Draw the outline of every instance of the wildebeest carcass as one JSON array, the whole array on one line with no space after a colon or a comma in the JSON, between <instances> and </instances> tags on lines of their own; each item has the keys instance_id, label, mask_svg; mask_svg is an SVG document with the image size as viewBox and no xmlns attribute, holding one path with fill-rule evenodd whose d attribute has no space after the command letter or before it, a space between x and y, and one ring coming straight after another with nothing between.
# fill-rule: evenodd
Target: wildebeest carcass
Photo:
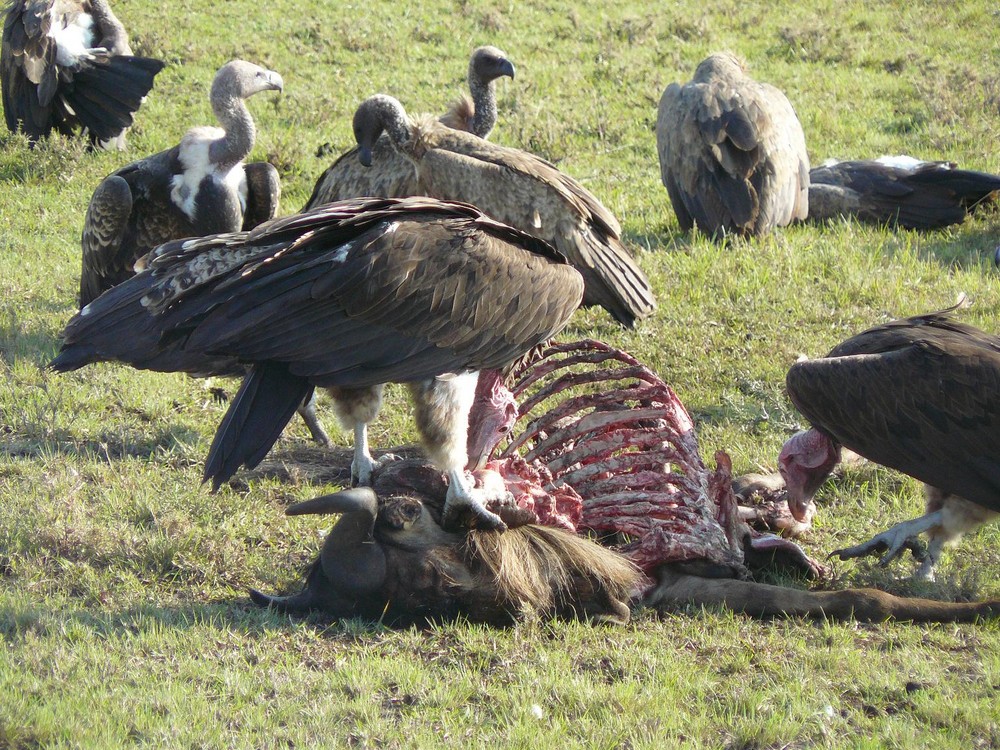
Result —
<instances>
[{"instance_id":1,"label":"wildebeest carcass","mask_svg":"<svg viewBox=\"0 0 1000 750\"><path fill-rule=\"evenodd\" d=\"M621 606L630 592L634 601L664 611L690 604L725 607L754 616L790 615L863 620L969 620L1000 615L999 603L955 603L897 597L874 589L810 591L753 582L751 570L769 564L792 566L811 576L823 570L785 539L752 531L746 522L757 510L738 506L732 491L729 458L716 453L717 469L709 470L701 459L693 422L674 392L635 358L597 341L552 345L512 374L513 394L498 383L481 381L470 421L470 436L484 429L479 420L507 426L496 430L499 441L521 411L516 434L478 476L480 481L503 481L520 509L491 507L512 529L503 534L473 531L466 537L441 531L437 508L446 489L438 473L413 462L389 462L378 470L373 495L354 490L291 507L291 514L347 511L330 535L301 593L282 599L253 592L255 602L295 611L319 609L334 615L401 621L460 615L483 622L509 622L528 612L622 622L627 616ZM577 529L601 536L621 557L570 534ZM567 530L522 525L525 510L532 519ZM643 581L632 567L621 568L622 557L647 574Z\"/></svg>"}]
</instances>

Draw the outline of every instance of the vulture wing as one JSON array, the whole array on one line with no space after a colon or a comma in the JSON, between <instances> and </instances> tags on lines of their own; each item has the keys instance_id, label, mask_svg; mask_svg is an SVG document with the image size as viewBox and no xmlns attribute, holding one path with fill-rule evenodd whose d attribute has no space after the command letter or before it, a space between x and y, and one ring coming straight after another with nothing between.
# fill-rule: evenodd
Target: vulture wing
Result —
<instances>
[{"instance_id":1,"label":"vulture wing","mask_svg":"<svg viewBox=\"0 0 1000 750\"><path fill-rule=\"evenodd\" d=\"M32 140L40 138L52 128L53 101L58 83L58 73L55 66L56 50L55 42L49 35L51 2L29 2L25 0L16 0L7 8L0 52L0 77L2 81L3 108L8 129L13 133L20 129Z\"/></svg>"},{"instance_id":2,"label":"vulture wing","mask_svg":"<svg viewBox=\"0 0 1000 750\"><path fill-rule=\"evenodd\" d=\"M244 165L247 188L247 196L243 217L242 230L247 231L266 221L273 219L277 215L281 192L279 175L275 167L268 162L254 162Z\"/></svg>"},{"instance_id":3,"label":"vulture wing","mask_svg":"<svg viewBox=\"0 0 1000 750\"><path fill-rule=\"evenodd\" d=\"M863 221L915 229L928 229L962 222L970 209L987 199L1000 188L1000 176L975 171L958 169L946 162L924 162L907 169L878 159L840 162L816 168L810 171L809 218L819 220L843 216L854 216Z\"/></svg>"},{"instance_id":4,"label":"vulture wing","mask_svg":"<svg viewBox=\"0 0 1000 750\"><path fill-rule=\"evenodd\" d=\"M995 511L1000 511L1000 339L937 314L895 322L866 331L836 347L826 358L796 363L789 371L786 381L790 399L808 420L842 444L873 461L897 469L925 483L960 496Z\"/></svg>"},{"instance_id":5,"label":"vulture wing","mask_svg":"<svg viewBox=\"0 0 1000 750\"><path fill-rule=\"evenodd\" d=\"M359 161L357 148L348 151L324 171L317 182L312 194L302 211L308 211L327 203L363 197L397 198L420 194L415 167L412 162L397 152L392 146L387 136L382 136L377 140L373 149L372 168L365 167Z\"/></svg>"},{"instance_id":6,"label":"vulture wing","mask_svg":"<svg viewBox=\"0 0 1000 750\"><path fill-rule=\"evenodd\" d=\"M425 194L446 200L459 200L474 204L491 217L551 243L583 275L586 286L583 304L604 306L621 324L632 325L655 310L655 302L648 280L620 239L620 225L614 216L583 186L548 162L527 152L497 145L463 132L444 128L429 120L418 126L428 146L418 165L420 185Z\"/></svg>"},{"instance_id":7,"label":"vulture wing","mask_svg":"<svg viewBox=\"0 0 1000 750\"><path fill-rule=\"evenodd\" d=\"M82 263L80 293L80 307L87 305L107 289L130 277L133 273L134 249L125 239L133 204L133 196L128 182L117 174L112 174L101 182L95 190L87 210L81 242L82 246Z\"/></svg>"},{"instance_id":8,"label":"vulture wing","mask_svg":"<svg viewBox=\"0 0 1000 750\"><path fill-rule=\"evenodd\" d=\"M34 1L16 0L8 7L0 53L0 74L6 123L11 132L21 129L33 142L55 129L68 134L76 127L85 127L94 142L114 139L133 123L133 116L152 87L155 76L164 66L163 62L149 58L131 56L127 43L127 34L112 13L95 14L82 3L55 3L50 0ZM85 12L92 13L96 40L93 47L105 46L104 50L91 50L74 61L60 60L57 37L62 25L75 23L77 16Z\"/></svg>"},{"instance_id":9,"label":"vulture wing","mask_svg":"<svg viewBox=\"0 0 1000 750\"><path fill-rule=\"evenodd\" d=\"M168 244L153 262L154 285L146 301L161 316L166 337L184 335L184 349L196 355L229 355L248 362L286 362L289 372L319 386L365 386L394 381L415 381L445 373L501 367L560 330L578 304L583 291L581 277L539 241L493 222L475 210L422 199L395 202L358 202L361 211L373 206L377 208L351 218L349 225L323 210L265 225L262 231ZM206 258L220 258L220 265L192 281L192 274L206 267Z\"/></svg>"}]
</instances>

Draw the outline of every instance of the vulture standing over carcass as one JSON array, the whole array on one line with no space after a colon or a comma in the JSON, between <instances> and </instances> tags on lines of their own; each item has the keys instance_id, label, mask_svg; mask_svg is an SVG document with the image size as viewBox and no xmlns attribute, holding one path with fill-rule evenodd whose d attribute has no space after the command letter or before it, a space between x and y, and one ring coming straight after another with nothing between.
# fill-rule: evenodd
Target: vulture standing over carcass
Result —
<instances>
[{"instance_id":1,"label":"vulture standing over carcass","mask_svg":"<svg viewBox=\"0 0 1000 750\"><path fill-rule=\"evenodd\" d=\"M399 101L387 95L375 95L361 104L354 117L354 129L361 163L378 171L377 144L384 131L395 149L410 162L422 194L441 199L472 203L496 220L506 223L553 245L583 276L586 288L582 304L603 306L621 325L632 326L656 308L648 280L620 239L620 227L616 219L588 190L548 162L522 150L495 145L476 136L443 126L437 119L426 116L411 121Z\"/></svg>"},{"instance_id":2,"label":"vulture standing over carcass","mask_svg":"<svg viewBox=\"0 0 1000 750\"><path fill-rule=\"evenodd\" d=\"M197 127L188 130L178 145L125 166L104 179L95 190L86 213L82 237L81 308L97 298L101 293L133 275L136 261L161 243L178 238L249 229L276 215L280 189L276 168L265 162L243 165L254 144L256 128L244 100L262 91L284 89L281 75L245 61L234 60L221 67L213 81L210 98L213 110L223 128Z\"/></svg>"},{"instance_id":3,"label":"vulture standing over carcass","mask_svg":"<svg viewBox=\"0 0 1000 750\"><path fill-rule=\"evenodd\" d=\"M823 220L840 217L854 217L860 221L920 230L938 228L961 223L972 210L991 199L1000 188L1000 176L982 172L960 169L953 162L923 161L906 156L885 156L875 160L831 161L810 171L808 219Z\"/></svg>"},{"instance_id":4,"label":"vulture standing over carcass","mask_svg":"<svg viewBox=\"0 0 1000 750\"><path fill-rule=\"evenodd\" d=\"M867 330L838 345L824 358L799 362L790 368L786 381L790 399L814 427L787 440L779 457L779 468L787 484L789 508L798 520L807 520L814 511L812 496L839 461L842 445L877 463L902 471L926 484L927 514L883 532L864 544L837 552L842 559L886 551L884 565L908 548L917 553L916 536L926 531L931 539L916 577L930 578L943 546L996 516L1000 509L1000 338L952 319L949 310L899 320Z\"/></svg>"},{"instance_id":5,"label":"vulture standing over carcass","mask_svg":"<svg viewBox=\"0 0 1000 750\"><path fill-rule=\"evenodd\" d=\"M806 217L809 197L809 165L803 130L787 97L775 87L755 81L746 75L743 64L730 53L715 53L698 65L693 79L682 86L674 82L665 89L659 103L656 131L661 177L682 230L698 229L717 238L729 235L757 236Z\"/></svg>"},{"instance_id":6,"label":"vulture standing over carcass","mask_svg":"<svg viewBox=\"0 0 1000 750\"><path fill-rule=\"evenodd\" d=\"M379 165L378 169L370 169L360 164L357 147L343 155L321 175L304 210L309 210L325 203L367 196L380 197L404 197L421 194L412 164L392 147L387 136L378 140L373 148L374 161ZM497 120L496 90L495 79L504 76L514 78L515 68L503 51L491 46L483 46L474 50L469 62L468 81L471 97L463 95L440 120L447 127L470 132L481 138L488 138Z\"/></svg>"},{"instance_id":7,"label":"vulture standing over carcass","mask_svg":"<svg viewBox=\"0 0 1000 750\"><path fill-rule=\"evenodd\" d=\"M444 513L446 527L504 528L466 477L468 420L479 370L501 369L564 328L583 296L582 277L545 242L492 220L472 206L425 198L369 199L325 205L311 212L272 221L248 233L233 233L166 243L151 256L148 268L83 308L64 330L64 346L52 366L60 370L73 369L111 351L127 350L132 330L141 332L137 346L150 360L171 359L184 371L216 356L252 365L217 433L206 462L205 475L217 487L244 465L252 467L264 457L297 407L318 387L365 390L390 381L408 383L416 405L416 422L431 461L447 474L449 484ZM355 463L372 464L365 440L355 440Z\"/></svg>"},{"instance_id":8,"label":"vulture standing over carcass","mask_svg":"<svg viewBox=\"0 0 1000 750\"><path fill-rule=\"evenodd\" d=\"M7 9L0 52L0 84L7 127L12 132L22 131L33 143L54 129L67 135L82 127L93 142L105 148L124 148L126 132L164 63L155 59L133 56L125 29L104 0L14 0Z\"/></svg>"}]
</instances>

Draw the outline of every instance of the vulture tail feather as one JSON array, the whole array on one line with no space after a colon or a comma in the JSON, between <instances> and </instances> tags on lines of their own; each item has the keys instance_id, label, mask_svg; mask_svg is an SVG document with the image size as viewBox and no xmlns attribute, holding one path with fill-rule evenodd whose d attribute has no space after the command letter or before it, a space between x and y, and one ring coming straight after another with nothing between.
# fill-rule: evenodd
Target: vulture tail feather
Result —
<instances>
[{"instance_id":1,"label":"vulture tail feather","mask_svg":"<svg viewBox=\"0 0 1000 750\"><path fill-rule=\"evenodd\" d=\"M313 386L305 379L291 374L284 363L265 362L254 367L245 379L217 431L206 460L203 481L212 480L213 491L234 475L241 465L252 468L261 461L276 441L298 407L312 394Z\"/></svg>"}]
</instances>

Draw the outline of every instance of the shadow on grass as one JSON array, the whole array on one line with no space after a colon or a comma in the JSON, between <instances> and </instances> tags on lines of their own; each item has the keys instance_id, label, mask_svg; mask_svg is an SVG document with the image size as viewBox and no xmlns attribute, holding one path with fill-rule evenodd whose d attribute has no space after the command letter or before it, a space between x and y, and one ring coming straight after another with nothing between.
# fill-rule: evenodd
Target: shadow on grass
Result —
<instances>
[{"instance_id":1,"label":"shadow on grass","mask_svg":"<svg viewBox=\"0 0 1000 750\"><path fill-rule=\"evenodd\" d=\"M8 308L7 313L9 319L0 325L0 357L11 363L20 360L26 360L43 369L55 356L61 344L58 333L54 334L44 321L54 314L64 314L66 310L65 304L50 300L33 300L33 313L30 320L19 315L16 310ZM65 322L69 321L71 314L66 314Z\"/></svg>"},{"instance_id":2,"label":"shadow on grass","mask_svg":"<svg viewBox=\"0 0 1000 750\"><path fill-rule=\"evenodd\" d=\"M27 438L0 443L0 456L15 459L33 459L57 456L104 461L149 457L164 451L193 444L200 440L200 433L180 426L162 429L152 434L141 433L105 432L93 438L81 439L66 431L60 431L37 439Z\"/></svg>"},{"instance_id":3,"label":"shadow on grass","mask_svg":"<svg viewBox=\"0 0 1000 750\"><path fill-rule=\"evenodd\" d=\"M68 611L26 603L23 607L9 606L0 608L0 638L12 645L19 641L50 637L62 638L95 637L100 639L123 637L129 638L148 633L155 638L166 630L181 631L200 629L215 629L239 632L242 636L255 637L296 629L306 625L320 628L324 635L348 642L386 631L386 626L356 619L335 620L320 613L292 617L254 604L247 595L234 600L175 606L139 605L115 611L76 609Z\"/></svg>"}]
</instances>

